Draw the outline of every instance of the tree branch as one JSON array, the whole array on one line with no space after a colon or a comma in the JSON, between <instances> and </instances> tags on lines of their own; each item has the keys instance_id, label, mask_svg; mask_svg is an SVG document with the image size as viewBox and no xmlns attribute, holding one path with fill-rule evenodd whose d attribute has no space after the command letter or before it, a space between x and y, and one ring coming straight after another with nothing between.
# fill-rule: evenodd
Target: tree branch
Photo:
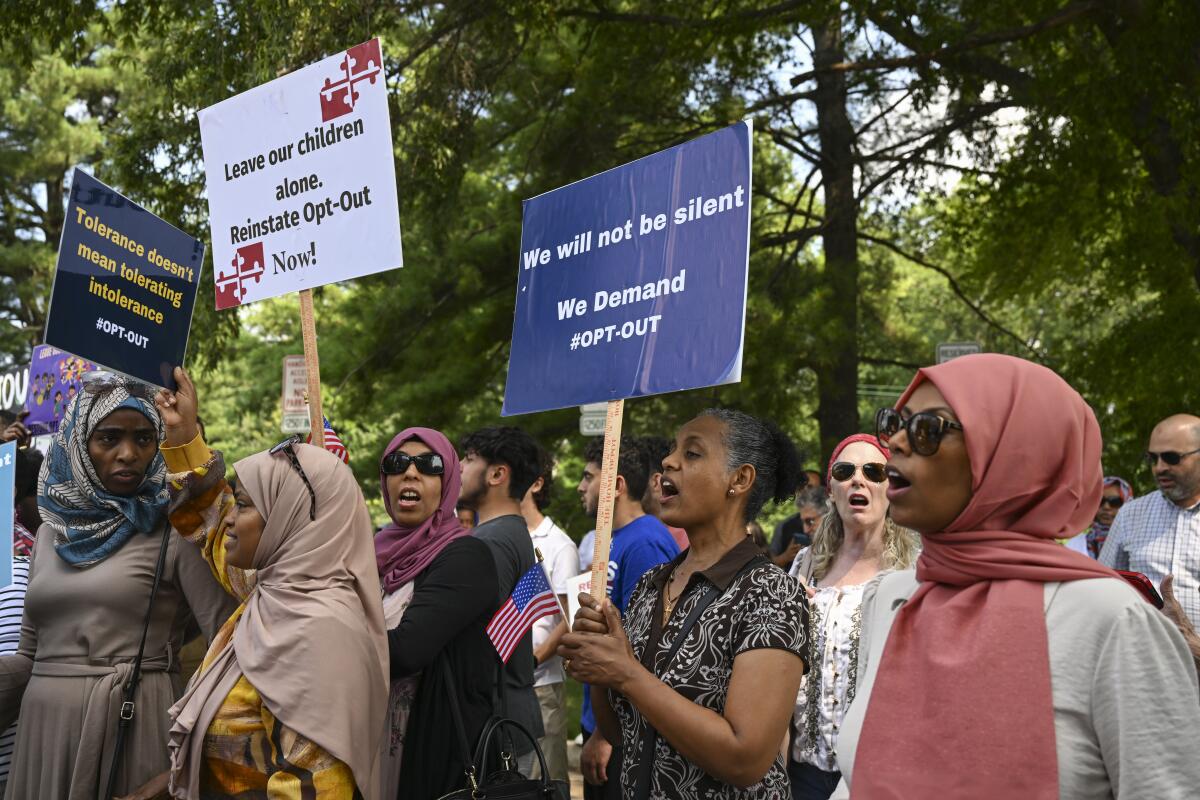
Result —
<instances>
[{"instance_id":1,"label":"tree branch","mask_svg":"<svg viewBox=\"0 0 1200 800\"><path fill-rule=\"evenodd\" d=\"M793 77L790 82L793 88L823 72L840 72L844 73L917 66L945 59L985 47L1026 39L1045 31L1068 24L1078 18L1101 8L1102 4L1099 0L1087 0L1068 5L1045 19L1035 23L1004 31L998 31L980 35L930 51L915 53L911 56L873 59L855 62L839 62L820 69L814 69Z\"/></svg>"},{"instance_id":2,"label":"tree branch","mask_svg":"<svg viewBox=\"0 0 1200 800\"><path fill-rule=\"evenodd\" d=\"M699 19L657 14L618 12L602 9L586 9L576 8L563 10L562 16L568 18L582 18L596 21L655 25L678 28L706 28L770 18L808 7L809 3L798 0L788 0L762 9Z\"/></svg>"},{"instance_id":3,"label":"tree branch","mask_svg":"<svg viewBox=\"0 0 1200 800\"><path fill-rule=\"evenodd\" d=\"M886 248L912 263L935 272L944 277L954 294L977 316L988 325L1015 341L1039 363L1043 360L1040 353L1014 332L991 317L978 305L970 299L952 274L944 268L928 261L919 255L907 251L892 241L860 231L859 238Z\"/></svg>"}]
</instances>

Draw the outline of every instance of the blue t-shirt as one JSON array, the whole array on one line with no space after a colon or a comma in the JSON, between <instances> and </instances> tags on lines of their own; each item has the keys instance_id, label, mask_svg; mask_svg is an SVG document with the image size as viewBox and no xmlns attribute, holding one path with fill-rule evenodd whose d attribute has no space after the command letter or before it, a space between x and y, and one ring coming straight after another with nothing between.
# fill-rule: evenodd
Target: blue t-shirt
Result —
<instances>
[{"instance_id":1,"label":"blue t-shirt","mask_svg":"<svg viewBox=\"0 0 1200 800\"><path fill-rule=\"evenodd\" d=\"M663 523L654 516L642 515L618 530L613 531L607 580L607 592L613 603L623 616L628 601L640 579L650 569L675 558L680 551L672 536ZM591 705L589 687L584 683L581 723L582 729L594 732L596 725Z\"/></svg>"}]
</instances>

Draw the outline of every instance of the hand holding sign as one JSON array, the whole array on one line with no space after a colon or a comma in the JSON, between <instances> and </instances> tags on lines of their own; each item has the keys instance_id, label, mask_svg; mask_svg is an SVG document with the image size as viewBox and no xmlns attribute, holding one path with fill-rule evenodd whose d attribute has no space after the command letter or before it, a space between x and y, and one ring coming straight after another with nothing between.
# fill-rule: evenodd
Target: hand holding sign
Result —
<instances>
[{"instance_id":1,"label":"hand holding sign","mask_svg":"<svg viewBox=\"0 0 1200 800\"><path fill-rule=\"evenodd\" d=\"M198 435L198 403L195 385L185 370L178 366L174 368L174 377L177 387L175 391L161 389L153 400L163 420L166 431L166 446L175 447L188 444Z\"/></svg>"}]
</instances>

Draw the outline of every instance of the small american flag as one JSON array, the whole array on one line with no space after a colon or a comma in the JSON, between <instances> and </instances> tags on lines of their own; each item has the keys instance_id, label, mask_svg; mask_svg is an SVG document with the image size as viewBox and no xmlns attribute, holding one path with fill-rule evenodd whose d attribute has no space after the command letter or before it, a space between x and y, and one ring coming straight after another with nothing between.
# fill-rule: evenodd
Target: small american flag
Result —
<instances>
[{"instance_id":1,"label":"small american flag","mask_svg":"<svg viewBox=\"0 0 1200 800\"><path fill-rule=\"evenodd\" d=\"M516 584L512 595L496 613L488 625L486 631L502 661L506 664L525 634L538 619L560 613L560 607L540 562L534 565Z\"/></svg>"},{"instance_id":2,"label":"small american flag","mask_svg":"<svg viewBox=\"0 0 1200 800\"><path fill-rule=\"evenodd\" d=\"M344 463L349 464L349 455L346 447L332 426L327 417L323 417L323 430L324 448L328 451L341 459ZM312 444L312 437L310 433L306 440L306 443Z\"/></svg>"}]
</instances>

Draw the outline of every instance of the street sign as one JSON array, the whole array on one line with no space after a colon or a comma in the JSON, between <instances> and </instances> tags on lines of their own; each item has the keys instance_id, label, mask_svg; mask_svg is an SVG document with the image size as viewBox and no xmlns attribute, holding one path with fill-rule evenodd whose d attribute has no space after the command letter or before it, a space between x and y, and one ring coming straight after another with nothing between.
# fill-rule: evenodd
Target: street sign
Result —
<instances>
[{"instance_id":1,"label":"street sign","mask_svg":"<svg viewBox=\"0 0 1200 800\"><path fill-rule=\"evenodd\" d=\"M582 436L598 436L603 435L607 412L607 402L599 402L580 406L580 421L579 428Z\"/></svg>"},{"instance_id":2,"label":"street sign","mask_svg":"<svg viewBox=\"0 0 1200 800\"><path fill-rule=\"evenodd\" d=\"M961 342L957 343L942 343L937 345L936 354L936 359L938 364L945 363L955 358L966 355L977 354L981 352L981 347L979 343L973 342Z\"/></svg>"},{"instance_id":3,"label":"street sign","mask_svg":"<svg viewBox=\"0 0 1200 800\"><path fill-rule=\"evenodd\" d=\"M284 433L304 433L309 431L310 427L309 415L305 398L307 383L307 372L303 355L289 355L283 357L283 372L281 406L282 410L282 421L281 428Z\"/></svg>"}]
</instances>

